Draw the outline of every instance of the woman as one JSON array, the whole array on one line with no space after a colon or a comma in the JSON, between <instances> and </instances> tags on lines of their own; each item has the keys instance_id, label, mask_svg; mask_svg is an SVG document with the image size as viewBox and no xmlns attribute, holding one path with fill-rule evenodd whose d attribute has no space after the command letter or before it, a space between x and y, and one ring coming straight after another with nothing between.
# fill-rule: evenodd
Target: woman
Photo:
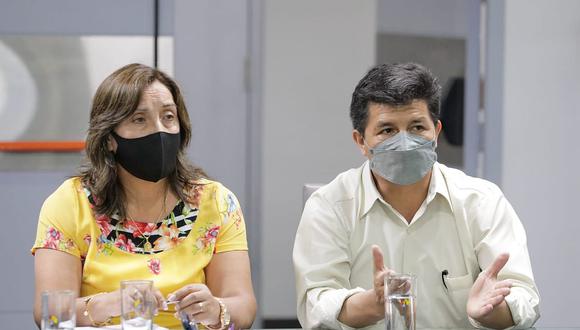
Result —
<instances>
[{"instance_id":1,"label":"woman","mask_svg":"<svg viewBox=\"0 0 580 330\"><path fill-rule=\"evenodd\" d=\"M100 326L118 321L120 310L119 284L121 280L148 279L155 281L159 314L153 322L165 327L180 327L180 322L175 316L175 311L183 311L193 319L211 329L223 329L232 324L241 328L250 328L255 316L256 306L251 279L244 220L236 197L220 183L208 180L201 169L189 166L184 153L191 136L191 124L179 88L171 78L158 70L139 64L130 64L118 70L105 79L94 96L86 145L87 162L79 176L66 180L45 202L40 213L36 240L31 252L35 255L35 279L36 289L34 315L38 325L40 318L40 293L45 290L70 289L78 292L77 309L77 325ZM177 304L168 307L165 298Z\"/></svg>"}]
</instances>

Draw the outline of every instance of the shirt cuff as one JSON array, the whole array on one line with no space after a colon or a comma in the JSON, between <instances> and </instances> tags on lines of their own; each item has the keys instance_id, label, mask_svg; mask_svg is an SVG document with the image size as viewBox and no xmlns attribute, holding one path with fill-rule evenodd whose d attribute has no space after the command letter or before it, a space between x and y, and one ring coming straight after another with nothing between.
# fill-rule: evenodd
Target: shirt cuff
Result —
<instances>
[{"instance_id":1,"label":"shirt cuff","mask_svg":"<svg viewBox=\"0 0 580 330\"><path fill-rule=\"evenodd\" d=\"M512 287L512 292L504 298L510 310L511 315L515 325L503 330L518 329L526 329L531 328L539 317L539 313L537 309L538 304L533 302L531 296L529 300L525 298L530 296L520 291L516 288ZM471 325L479 329L490 329L485 327L480 323L468 316L468 319Z\"/></svg>"},{"instance_id":2,"label":"shirt cuff","mask_svg":"<svg viewBox=\"0 0 580 330\"><path fill-rule=\"evenodd\" d=\"M523 288L512 287L511 293L504 298L510 309L513 320L515 325L514 329L526 329L532 327L539 317L538 304Z\"/></svg>"},{"instance_id":3,"label":"shirt cuff","mask_svg":"<svg viewBox=\"0 0 580 330\"><path fill-rule=\"evenodd\" d=\"M487 328L483 326L483 325L474 319L468 316L468 320L473 327L479 329L487 329Z\"/></svg>"},{"instance_id":4,"label":"shirt cuff","mask_svg":"<svg viewBox=\"0 0 580 330\"><path fill-rule=\"evenodd\" d=\"M314 328L322 327L334 329L354 329L338 321L338 317L339 315L345 300L349 297L355 294L366 291L365 289L358 287L353 289L341 289L329 290L321 294L319 300L310 312L311 318L318 321L311 325Z\"/></svg>"},{"instance_id":5,"label":"shirt cuff","mask_svg":"<svg viewBox=\"0 0 580 330\"><path fill-rule=\"evenodd\" d=\"M493 328L488 328L482 325L482 324L468 316L468 319L472 326L478 329L491 329ZM516 326L512 326L504 329L502 330L510 330L514 328Z\"/></svg>"}]
</instances>

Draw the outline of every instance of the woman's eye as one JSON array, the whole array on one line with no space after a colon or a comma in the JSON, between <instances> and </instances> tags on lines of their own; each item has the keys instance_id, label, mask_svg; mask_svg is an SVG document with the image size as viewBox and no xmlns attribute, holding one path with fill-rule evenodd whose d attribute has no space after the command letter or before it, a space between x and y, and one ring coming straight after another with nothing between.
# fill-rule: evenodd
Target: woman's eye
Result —
<instances>
[{"instance_id":1,"label":"woman's eye","mask_svg":"<svg viewBox=\"0 0 580 330\"><path fill-rule=\"evenodd\" d=\"M132 122L139 124L143 123L145 122L145 118L141 117L135 117L137 118L133 118Z\"/></svg>"},{"instance_id":2,"label":"woman's eye","mask_svg":"<svg viewBox=\"0 0 580 330\"><path fill-rule=\"evenodd\" d=\"M164 116L165 120L173 120L175 119L175 115L171 114L167 114Z\"/></svg>"}]
</instances>

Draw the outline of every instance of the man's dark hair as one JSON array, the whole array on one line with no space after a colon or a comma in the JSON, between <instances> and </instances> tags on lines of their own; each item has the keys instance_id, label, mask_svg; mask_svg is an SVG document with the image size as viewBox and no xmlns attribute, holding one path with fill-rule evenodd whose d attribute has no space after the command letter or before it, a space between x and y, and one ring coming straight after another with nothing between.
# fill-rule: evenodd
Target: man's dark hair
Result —
<instances>
[{"instance_id":1,"label":"man's dark hair","mask_svg":"<svg viewBox=\"0 0 580 330\"><path fill-rule=\"evenodd\" d=\"M353 92L350 110L350 115L353 127L363 135L367 124L368 114L368 106L369 102L394 106L408 105L415 100L423 100L427 103L429 112L435 124L440 117L440 86L437 80L427 68L415 63L405 63L397 64L384 64L378 65L371 69L360 81Z\"/></svg>"}]
</instances>

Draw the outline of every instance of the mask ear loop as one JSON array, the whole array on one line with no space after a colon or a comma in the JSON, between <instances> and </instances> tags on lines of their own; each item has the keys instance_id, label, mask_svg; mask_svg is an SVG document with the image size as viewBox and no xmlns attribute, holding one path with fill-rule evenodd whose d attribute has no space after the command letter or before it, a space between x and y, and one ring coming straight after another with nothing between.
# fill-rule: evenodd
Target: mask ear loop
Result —
<instances>
[{"instance_id":1,"label":"mask ear loop","mask_svg":"<svg viewBox=\"0 0 580 330\"><path fill-rule=\"evenodd\" d=\"M111 168L115 168L116 166L115 162L114 157L112 154L108 154L105 159L105 162L107 166Z\"/></svg>"},{"instance_id":2,"label":"mask ear loop","mask_svg":"<svg viewBox=\"0 0 580 330\"><path fill-rule=\"evenodd\" d=\"M109 150L106 145L106 143L105 143L102 148L104 153L105 153L105 158L104 160L106 165L111 168L116 168L116 162L115 160L113 151Z\"/></svg>"},{"instance_id":3,"label":"mask ear loop","mask_svg":"<svg viewBox=\"0 0 580 330\"><path fill-rule=\"evenodd\" d=\"M374 154L373 149L374 148L372 148L367 144L366 140L363 135L363 145L366 147L368 154L372 155Z\"/></svg>"},{"instance_id":4,"label":"mask ear loop","mask_svg":"<svg viewBox=\"0 0 580 330\"><path fill-rule=\"evenodd\" d=\"M430 140L434 142L434 149L436 149L438 145L438 137L435 131L434 133L434 137Z\"/></svg>"},{"instance_id":5,"label":"mask ear loop","mask_svg":"<svg viewBox=\"0 0 580 330\"><path fill-rule=\"evenodd\" d=\"M432 140L433 142L434 140L434 148L437 148L438 146L438 141L437 128L437 124L435 124L434 136ZM440 132L441 134L441 131Z\"/></svg>"}]
</instances>

